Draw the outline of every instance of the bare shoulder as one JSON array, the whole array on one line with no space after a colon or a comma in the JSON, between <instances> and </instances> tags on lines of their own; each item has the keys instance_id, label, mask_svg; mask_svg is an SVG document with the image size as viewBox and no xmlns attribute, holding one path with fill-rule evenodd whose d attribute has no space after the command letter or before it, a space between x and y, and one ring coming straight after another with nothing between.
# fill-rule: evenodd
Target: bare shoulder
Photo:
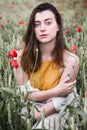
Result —
<instances>
[{"instance_id":1,"label":"bare shoulder","mask_svg":"<svg viewBox=\"0 0 87 130\"><path fill-rule=\"evenodd\" d=\"M68 64L72 64L79 65L79 60L78 56L70 52L68 52L66 51L64 55L64 60L66 65L66 62Z\"/></svg>"},{"instance_id":2,"label":"bare shoulder","mask_svg":"<svg viewBox=\"0 0 87 130\"><path fill-rule=\"evenodd\" d=\"M69 57L68 57L70 61L79 63L79 60L78 56L70 52Z\"/></svg>"}]
</instances>

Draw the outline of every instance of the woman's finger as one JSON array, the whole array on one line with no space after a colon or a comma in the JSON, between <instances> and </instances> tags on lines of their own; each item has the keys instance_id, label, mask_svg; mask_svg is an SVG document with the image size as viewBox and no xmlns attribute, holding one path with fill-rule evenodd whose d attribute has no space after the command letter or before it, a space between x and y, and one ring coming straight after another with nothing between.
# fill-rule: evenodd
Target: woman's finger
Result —
<instances>
[{"instance_id":1,"label":"woman's finger","mask_svg":"<svg viewBox=\"0 0 87 130\"><path fill-rule=\"evenodd\" d=\"M75 85L76 84L76 80L67 84L70 86Z\"/></svg>"},{"instance_id":2,"label":"woman's finger","mask_svg":"<svg viewBox=\"0 0 87 130\"><path fill-rule=\"evenodd\" d=\"M68 82L70 79L70 77L67 77L67 78L60 82L64 83Z\"/></svg>"}]
</instances>

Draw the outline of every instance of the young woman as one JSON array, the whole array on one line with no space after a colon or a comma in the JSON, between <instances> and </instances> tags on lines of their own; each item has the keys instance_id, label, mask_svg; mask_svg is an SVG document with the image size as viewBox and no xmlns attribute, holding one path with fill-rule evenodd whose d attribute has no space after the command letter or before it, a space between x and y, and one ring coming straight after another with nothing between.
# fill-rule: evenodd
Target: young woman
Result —
<instances>
[{"instance_id":1,"label":"young woman","mask_svg":"<svg viewBox=\"0 0 87 130\"><path fill-rule=\"evenodd\" d=\"M39 109L40 112L36 111L35 110L35 115L34 115L36 120L39 120L41 117L43 109L44 109L45 113L45 127L48 128L47 120L48 121L54 117L57 119L58 117L58 113L62 107L63 108L66 105L71 104L74 98L75 98L73 92L75 89L73 91L73 85L75 86L76 81L76 77L79 69L79 61L78 57L70 52L65 43L63 37L63 31L62 20L61 16L57 10L52 4L47 3L43 3L34 8L29 19L29 24L26 32L23 38L23 40L25 44L24 48L19 54L20 67L16 70L15 76L17 80L18 85L21 86L21 91L25 91L24 85L26 82L29 86L28 87L29 96L28 94L28 99L30 100L34 100ZM58 122L56 122L56 128L58 129L59 127ZM51 120L51 124L53 128L53 120Z\"/></svg>"}]
</instances>

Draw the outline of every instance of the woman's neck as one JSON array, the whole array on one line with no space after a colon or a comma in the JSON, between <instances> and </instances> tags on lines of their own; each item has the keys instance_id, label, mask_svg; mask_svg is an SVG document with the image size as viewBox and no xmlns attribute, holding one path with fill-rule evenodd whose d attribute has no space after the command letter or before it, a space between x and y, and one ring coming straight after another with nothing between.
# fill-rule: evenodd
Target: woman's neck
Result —
<instances>
[{"instance_id":1,"label":"woman's neck","mask_svg":"<svg viewBox=\"0 0 87 130\"><path fill-rule=\"evenodd\" d=\"M42 55L42 60L52 60L52 55L51 55L53 48L54 50L55 43L53 41L49 43L40 43L40 48Z\"/></svg>"}]
</instances>

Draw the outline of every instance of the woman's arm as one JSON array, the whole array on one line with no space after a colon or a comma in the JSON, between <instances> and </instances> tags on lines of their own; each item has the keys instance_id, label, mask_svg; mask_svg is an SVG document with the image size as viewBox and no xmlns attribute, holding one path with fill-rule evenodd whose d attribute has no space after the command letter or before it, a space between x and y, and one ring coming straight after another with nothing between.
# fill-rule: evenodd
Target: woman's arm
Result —
<instances>
[{"instance_id":1,"label":"woman's arm","mask_svg":"<svg viewBox=\"0 0 87 130\"><path fill-rule=\"evenodd\" d=\"M66 77L70 77L69 83L70 82L76 80L79 68L79 58L74 54L70 53L69 55L68 53L68 56L64 58L65 67L61 77L60 82L66 78Z\"/></svg>"},{"instance_id":2,"label":"woman's arm","mask_svg":"<svg viewBox=\"0 0 87 130\"><path fill-rule=\"evenodd\" d=\"M68 78L66 79L65 79L58 84L57 87L47 90L42 91L38 91L29 93L28 98L30 99L28 100L38 101L38 102L42 101L47 100L54 97L62 97L67 95L72 92L72 85L73 85L77 82L75 81L68 83L67 84L68 80L71 80Z\"/></svg>"}]
</instances>

